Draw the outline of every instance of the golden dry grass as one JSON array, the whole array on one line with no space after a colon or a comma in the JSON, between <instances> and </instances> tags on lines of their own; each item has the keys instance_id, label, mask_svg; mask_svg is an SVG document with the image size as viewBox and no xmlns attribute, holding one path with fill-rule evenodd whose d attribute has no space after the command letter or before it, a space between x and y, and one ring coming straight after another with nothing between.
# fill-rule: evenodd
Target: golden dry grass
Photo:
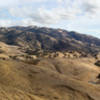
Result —
<instances>
[{"instance_id":1,"label":"golden dry grass","mask_svg":"<svg viewBox=\"0 0 100 100\"><path fill-rule=\"evenodd\" d=\"M95 60L91 58L85 59L67 59L61 58L63 59L59 59L55 58L57 59L46 59L40 60L40 62L36 65L28 64L20 61L8 60L0 60L0 100L99 100L100 96L100 86L92 83L91 81L95 82L96 81L96 77L99 73L100 72L99 68L94 65L93 62L95 62Z\"/></svg>"}]
</instances>

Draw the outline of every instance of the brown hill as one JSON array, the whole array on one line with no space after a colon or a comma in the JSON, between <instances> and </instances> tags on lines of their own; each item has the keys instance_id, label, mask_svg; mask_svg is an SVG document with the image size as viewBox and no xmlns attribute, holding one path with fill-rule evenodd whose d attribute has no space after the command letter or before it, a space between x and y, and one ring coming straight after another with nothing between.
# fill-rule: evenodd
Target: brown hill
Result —
<instances>
[{"instance_id":1,"label":"brown hill","mask_svg":"<svg viewBox=\"0 0 100 100\"><path fill-rule=\"evenodd\" d=\"M75 32L69 32L65 30L57 29L34 27L12 27L10 28L0 28L0 100L100 100L100 69L99 65L100 61L100 52L99 54L100 46L100 39L95 38L90 36L83 35Z\"/></svg>"},{"instance_id":2,"label":"brown hill","mask_svg":"<svg viewBox=\"0 0 100 100\"><path fill-rule=\"evenodd\" d=\"M94 55L100 51L100 39L98 39L94 37L81 34L75 32L71 32L64 30L60 29L56 29L41 27L43 28L39 27L33 26L35 27L18 27L4 28L0 28L0 41L7 43L7 44L20 46L21 48L25 49L25 51L33 54L34 52L41 51L53 51L51 52L58 51L72 51L76 50L76 51L94 54Z\"/></svg>"},{"instance_id":3,"label":"brown hill","mask_svg":"<svg viewBox=\"0 0 100 100\"><path fill-rule=\"evenodd\" d=\"M77 59L78 61L70 59L43 59L36 65L29 64L12 60L8 60L4 61L5 60L0 60L0 99L3 100L99 100L100 96L100 86L95 82L98 80L97 77L99 75L100 71L100 69L93 64L92 62L94 62L94 59Z\"/></svg>"}]
</instances>

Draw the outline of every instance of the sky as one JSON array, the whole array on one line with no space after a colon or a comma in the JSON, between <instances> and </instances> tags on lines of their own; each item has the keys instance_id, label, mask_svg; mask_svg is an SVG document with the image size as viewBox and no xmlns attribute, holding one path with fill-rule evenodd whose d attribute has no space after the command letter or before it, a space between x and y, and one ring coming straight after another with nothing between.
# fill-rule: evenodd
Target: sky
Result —
<instances>
[{"instance_id":1,"label":"sky","mask_svg":"<svg viewBox=\"0 0 100 100\"><path fill-rule=\"evenodd\" d=\"M59 28L66 29L66 30L79 32L85 34L85 33L91 35L95 36L99 38L100 38L100 0L0 0L0 27L20 26L29 26L33 25L50 27L53 28Z\"/></svg>"}]
</instances>

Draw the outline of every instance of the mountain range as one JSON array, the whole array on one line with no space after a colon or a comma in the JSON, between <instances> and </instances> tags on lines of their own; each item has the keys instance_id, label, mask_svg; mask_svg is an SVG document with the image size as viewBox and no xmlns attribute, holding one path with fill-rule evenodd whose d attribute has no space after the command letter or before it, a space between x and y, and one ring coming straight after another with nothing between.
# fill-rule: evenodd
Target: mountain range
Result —
<instances>
[{"instance_id":1,"label":"mountain range","mask_svg":"<svg viewBox=\"0 0 100 100\"><path fill-rule=\"evenodd\" d=\"M96 53L100 51L100 39L90 36L84 34L80 34L76 32L73 31L71 32L65 30L59 29L55 29L43 27L39 27L35 26L34 27L31 26L27 27L16 27L4 28L0 28L0 41L10 45L16 45L21 47L22 48L26 49L28 51L37 51L39 50L47 52L46 51L52 52L57 51L73 51L75 50L79 52L84 52L92 54Z\"/></svg>"}]
</instances>

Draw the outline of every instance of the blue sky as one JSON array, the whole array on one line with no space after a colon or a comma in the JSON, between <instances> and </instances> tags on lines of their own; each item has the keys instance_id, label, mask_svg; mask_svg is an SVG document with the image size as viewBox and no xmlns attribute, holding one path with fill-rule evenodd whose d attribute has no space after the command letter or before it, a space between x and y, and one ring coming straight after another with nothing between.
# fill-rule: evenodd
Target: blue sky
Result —
<instances>
[{"instance_id":1,"label":"blue sky","mask_svg":"<svg viewBox=\"0 0 100 100\"><path fill-rule=\"evenodd\" d=\"M11 26L19 26L17 25L24 26L34 25L43 26L57 28L62 28L71 31L76 31L82 33L84 33L95 36L100 38L100 27L100 0L0 0L0 26L6 27Z\"/></svg>"}]
</instances>

